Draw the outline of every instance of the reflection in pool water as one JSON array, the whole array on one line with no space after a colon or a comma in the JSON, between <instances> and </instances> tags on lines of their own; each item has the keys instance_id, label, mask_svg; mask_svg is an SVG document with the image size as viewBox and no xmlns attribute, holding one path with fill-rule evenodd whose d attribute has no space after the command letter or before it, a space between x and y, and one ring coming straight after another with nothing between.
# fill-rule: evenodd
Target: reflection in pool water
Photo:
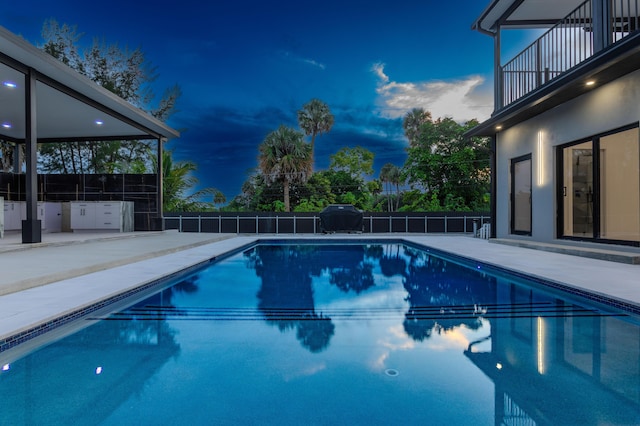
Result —
<instances>
[{"instance_id":1,"label":"reflection in pool water","mask_svg":"<svg viewBox=\"0 0 640 426\"><path fill-rule=\"evenodd\" d=\"M520 279L467 267L445 257L400 244L322 245L260 245L216 264L120 312L85 320L82 329L19 358L14 350L0 354L0 424L378 424L567 424L640 424L640 332L636 318L526 285Z\"/></svg>"}]
</instances>

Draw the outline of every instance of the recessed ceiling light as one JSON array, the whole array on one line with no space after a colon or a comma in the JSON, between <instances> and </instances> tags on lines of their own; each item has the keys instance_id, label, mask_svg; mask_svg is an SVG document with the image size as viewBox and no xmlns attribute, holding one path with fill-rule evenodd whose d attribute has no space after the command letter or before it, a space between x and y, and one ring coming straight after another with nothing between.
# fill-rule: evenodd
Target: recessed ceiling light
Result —
<instances>
[{"instance_id":1,"label":"recessed ceiling light","mask_svg":"<svg viewBox=\"0 0 640 426\"><path fill-rule=\"evenodd\" d=\"M12 124L8 122L4 122L3 124L2 122L2 127L6 129L10 129L12 128Z\"/></svg>"},{"instance_id":2,"label":"recessed ceiling light","mask_svg":"<svg viewBox=\"0 0 640 426\"><path fill-rule=\"evenodd\" d=\"M95 124L98 126L101 126L105 123L101 120L95 120Z\"/></svg>"},{"instance_id":3,"label":"recessed ceiling light","mask_svg":"<svg viewBox=\"0 0 640 426\"><path fill-rule=\"evenodd\" d=\"M4 81L2 85L8 88L16 88L17 86L18 85L14 82L10 81Z\"/></svg>"},{"instance_id":4,"label":"recessed ceiling light","mask_svg":"<svg viewBox=\"0 0 640 426\"><path fill-rule=\"evenodd\" d=\"M494 128L497 130L501 130L502 129L502 125L498 125Z\"/></svg>"},{"instance_id":5,"label":"recessed ceiling light","mask_svg":"<svg viewBox=\"0 0 640 426\"><path fill-rule=\"evenodd\" d=\"M595 80L590 80L585 83L587 87L588 86L591 86L595 84Z\"/></svg>"}]
</instances>

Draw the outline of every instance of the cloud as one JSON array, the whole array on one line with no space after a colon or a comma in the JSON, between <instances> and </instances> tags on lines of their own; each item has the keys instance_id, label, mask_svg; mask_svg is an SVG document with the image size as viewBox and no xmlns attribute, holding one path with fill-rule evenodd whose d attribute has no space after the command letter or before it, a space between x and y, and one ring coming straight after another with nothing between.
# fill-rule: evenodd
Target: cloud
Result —
<instances>
[{"instance_id":1,"label":"cloud","mask_svg":"<svg viewBox=\"0 0 640 426\"><path fill-rule=\"evenodd\" d=\"M312 59L303 59L305 58L301 59L303 62L314 66L319 68L323 70L326 69L326 65L323 64L316 61Z\"/></svg>"},{"instance_id":2,"label":"cloud","mask_svg":"<svg viewBox=\"0 0 640 426\"><path fill-rule=\"evenodd\" d=\"M385 64L378 63L373 65L372 72L378 77L378 84L376 91L378 95L377 104L379 114L385 117L394 118L402 117L413 108L422 108L430 112L434 118L443 117L450 117L460 122L467 121L474 118L482 121L489 117L493 108L491 91L484 86L485 81L482 76L469 76L463 79L444 81L408 82L394 82L385 72Z\"/></svg>"},{"instance_id":3,"label":"cloud","mask_svg":"<svg viewBox=\"0 0 640 426\"><path fill-rule=\"evenodd\" d=\"M326 65L317 61L313 59L299 56L289 51L282 51L281 53L284 57L294 61L299 62L313 66L318 68L322 70L326 70Z\"/></svg>"}]
</instances>

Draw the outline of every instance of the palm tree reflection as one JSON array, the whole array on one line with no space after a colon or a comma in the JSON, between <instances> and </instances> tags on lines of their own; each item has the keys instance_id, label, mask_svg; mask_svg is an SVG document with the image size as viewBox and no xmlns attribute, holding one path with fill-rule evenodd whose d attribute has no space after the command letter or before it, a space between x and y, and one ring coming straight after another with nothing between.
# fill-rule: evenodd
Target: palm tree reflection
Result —
<instances>
[{"instance_id":1,"label":"palm tree reflection","mask_svg":"<svg viewBox=\"0 0 640 426\"><path fill-rule=\"evenodd\" d=\"M296 335L302 346L315 353L323 350L328 347L330 340L334 333L335 326L329 318L315 312L311 274L319 275L319 270L314 270L314 252L312 248L301 250L291 246L259 246L254 250L247 254L251 265L262 280L262 285L258 292L258 307L265 317L267 323L275 325L282 331L296 329Z\"/></svg>"}]
</instances>

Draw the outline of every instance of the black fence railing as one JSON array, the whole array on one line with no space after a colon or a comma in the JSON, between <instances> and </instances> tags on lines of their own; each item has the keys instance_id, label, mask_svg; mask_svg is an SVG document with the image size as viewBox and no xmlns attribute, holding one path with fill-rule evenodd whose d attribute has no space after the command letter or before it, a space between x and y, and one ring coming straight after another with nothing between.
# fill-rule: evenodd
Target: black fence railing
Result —
<instances>
[{"instance_id":1,"label":"black fence railing","mask_svg":"<svg viewBox=\"0 0 640 426\"><path fill-rule=\"evenodd\" d=\"M182 232L220 233L253 234L318 234L322 232L318 213L224 213L165 213L164 218L165 229L169 230L176 229ZM374 213L364 212L363 233L471 233L478 232L482 226L490 222L490 213L424 212L396 213Z\"/></svg>"},{"instance_id":2,"label":"black fence railing","mask_svg":"<svg viewBox=\"0 0 640 426\"><path fill-rule=\"evenodd\" d=\"M542 35L510 61L502 67L502 106L507 106L590 58L596 53L597 49L594 43L594 26L592 0L586 0ZM640 27L640 0L611 0L610 9L607 13L610 43L615 43L636 32Z\"/></svg>"}]
</instances>

